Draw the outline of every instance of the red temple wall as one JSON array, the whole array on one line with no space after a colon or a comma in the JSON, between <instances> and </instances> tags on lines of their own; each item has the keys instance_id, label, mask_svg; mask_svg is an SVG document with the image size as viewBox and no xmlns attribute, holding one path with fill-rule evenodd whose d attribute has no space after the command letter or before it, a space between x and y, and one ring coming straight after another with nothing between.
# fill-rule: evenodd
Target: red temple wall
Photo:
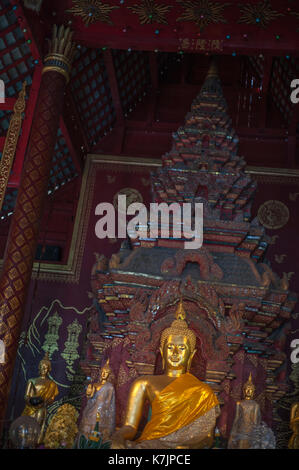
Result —
<instances>
[{"instance_id":1,"label":"red temple wall","mask_svg":"<svg viewBox=\"0 0 299 470\"><path fill-rule=\"evenodd\" d=\"M92 191L90 215L84 213L84 229L86 229L86 237L83 248L81 269L78 283L42 279L38 276L32 280L23 325L23 332L13 379L7 417L9 421L20 415L24 405L23 398L27 379L37 375L38 363L44 353L43 348L49 328L48 321L56 312L62 320L57 341L57 347L52 355L52 370L51 375L59 385L58 406L68 394L79 364L79 359L83 352L83 346L86 334L88 314L92 307L92 300L87 293L91 291L90 280L91 271L95 261L95 253L103 254L109 258L111 254L119 251L121 240L99 240L95 234L95 224L99 217L94 214L96 205L101 202L112 202L118 191L124 188L133 188L140 193L146 206L151 200L149 174L151 168L102 164L97 166L96 174L91 175L87 182L86 191ZM274 199L282 202L288 207L290 216L286 224L280 229L267 231L273 242L269 247L267 255L273 269L281 278L284 272L290 276L290 290L298 292L298 273L296 268L299 262L299 251L297 247L298 236L297 231L298 219L297 208L299 197L299 182L282 179L272 182L266 177L259 181L256 197L253 207L253 217L257 214L258 208L267 200ZM76 321L79 332L77 344L67 345L68 332L67 328ZM284 347L289 350L290 339L299 337L299 317L292 324L292 332ZM94 180L94 189L89 181Z\"/></svg>"}]
</instances>

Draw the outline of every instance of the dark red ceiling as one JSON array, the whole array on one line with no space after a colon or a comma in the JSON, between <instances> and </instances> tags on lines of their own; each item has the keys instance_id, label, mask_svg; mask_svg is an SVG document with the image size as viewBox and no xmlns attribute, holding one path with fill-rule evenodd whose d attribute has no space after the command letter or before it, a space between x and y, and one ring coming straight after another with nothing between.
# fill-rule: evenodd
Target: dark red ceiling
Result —
<instances>
[{"instance_id":1,"label":"dark red ceiling","mask_svg":"<svg viewBox=\"0 0 299 470\"><path fill-rule=\"evenodd\" d=\"M176 51L181 50L202 52L213 49L226 54L233 53L252 54L263 51L274 55L287 54L299 55L299 6L297 0L258 0L252 1L232 0L228 2L209 0L182 1L158 0L91 0L51 0L43 4L40 16L57 22L70 21L75 32L75 39L89 46L95 47L128 48L135 50L147 50ZM84 24L84 16L80 15L80 9L87 14L89 25ZM103 8L106 13L103 17Z\"/></svg>"}]
</instances>

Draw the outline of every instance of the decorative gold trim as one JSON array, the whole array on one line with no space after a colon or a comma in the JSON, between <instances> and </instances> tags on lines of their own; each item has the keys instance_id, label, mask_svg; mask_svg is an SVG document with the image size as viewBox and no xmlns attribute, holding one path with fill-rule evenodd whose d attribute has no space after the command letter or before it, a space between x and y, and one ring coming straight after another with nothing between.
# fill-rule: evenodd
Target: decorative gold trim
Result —
<instances>
[{"instance_id":1,"label":"decorative gold trim","mask_svg":"<svg viewBox=\"0 0 299 470\"><path fill-rule=\"evenodd\" d=\"M93 158L106 163L117 164L121 164L137 166L162 167L162 159L147 158L131 157L127 156L109 155L105 155L89 154L88 157ZM299 169L292 169L282 168L268 167L246 166L245 169L245 173L252 175L265 176L290 177L295 178L299 178Z\"/></svg>"},{"instance_id":2,"label":"decorative gold trim","mask_svg":"<svg viewBox=\"0 0 299 470\"><path fill-rule=\"evenodd\" d=\"M25 80L19 93L18 97L13 110L13 114L10 120L9 127L6 135L4 147L2 157L0 163L0 211L1 211L5 195L6 189L10 174L15 154L22 123L22 113L24 112L26 104L25 100L26 96L26 86L27 84Z\"/></svg>"},{"instance_id":3,"label":"decorative gold trim","mask_svg":"<svg viewBox=\"0 0 299 470\"><path fill-rule=\"evenodd\" d=\"M121 164L138 166L147 167L161 167L163 162L159 159L147 158L132 157L113 155L108 155L88 154L88 158L94 159L94 161L106 163L117 164Z\"/></svg>"},{"instance_id":4,"label":"decorative gold trim","mask_svg":"<svg viewBox=\"0 0 299 470\"><path fill-rule=\"evenodd\" d=\"M264 167L246 166L245 173L249 173L248 174L261 176L263 175L267 176L271 176L299 178L299 169L295 169L279 168Z\"/></svg>"},{"instance_id":5,"label":"decorative gold trim","mask_svg":"<svg viewBox=\"0 0 299 470\"><path fill-rule=\"evenodd\" d=\"M121 7L115 6L111 6L99 0L84 0L86 1L78 0L73 0L72 2L74 6L66 11L66 13L72 13L73 15L81 17L86 27L95 22L100 21L104 23L112 25L113 24L110 18L110 15L113 10Z\"/></svg>"},{"instance_id":6,"label":"decorative gold trim","mask_svg":"<svg viewBox=\"0 0 299 470\"><path fill-rule=\"evenodd\" d=\"M61 74L65 77L67 82L69 82L69 76L68 72L58 66L54 66L50 65L52 66L45 66L42 70L42 75L47 72L56 72Z\"/></svg>"},{"instance_id":7,"label":"decorative gold trim","mask_svg":"<svg viewBox=\"0 0 299 470\"><path fill-rule=\"evenodd\" d=\"M44 61L46 62L50 60L55 60L62 61L67 67L71 67L72 63L70 59L71 58L69 58L62 54L56 53L52 53L47 55L46 54Z\"/></svg>"}]
</instances>

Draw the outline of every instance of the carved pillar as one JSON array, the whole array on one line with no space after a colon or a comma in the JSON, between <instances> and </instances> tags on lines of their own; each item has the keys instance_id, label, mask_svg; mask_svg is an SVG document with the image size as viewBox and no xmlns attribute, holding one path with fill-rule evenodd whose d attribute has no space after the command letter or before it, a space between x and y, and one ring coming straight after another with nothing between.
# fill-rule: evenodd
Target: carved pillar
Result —
<instances>
[{"instance_id":1,"label":"carved pillar","mask_svg":"<svg viewBox=\"0 0 299 470\"><path fill-rule=\"evenodd\" d=\"M65 86L69 78L70 69L75 50L72 40L72 33L69 28L59 27L54 26L52 39L49 54L45 57L40 88L33 120L30 138L25 159L15 208L6 247L3 268L0 281L0 338L5 344L5 363L0 365L0 429L1 422L4 418L22 322L38 239L39 227L47 194L48 182L63 102Z\"/></svg>"}]
</instances>

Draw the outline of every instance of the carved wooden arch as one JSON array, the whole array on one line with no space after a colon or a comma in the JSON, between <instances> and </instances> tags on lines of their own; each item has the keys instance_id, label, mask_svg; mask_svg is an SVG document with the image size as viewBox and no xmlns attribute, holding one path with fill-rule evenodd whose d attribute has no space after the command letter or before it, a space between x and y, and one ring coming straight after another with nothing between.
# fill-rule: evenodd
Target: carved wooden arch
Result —
<instances>
[{"instance_id":1,"label":"carved wooden arch","mask_svg":"<svg viewBox=\"0 0 299 470\"><path fill-rule=\"evenodd\" d=\"M178 304L181 298L182 298L185 310L187 315L186 317L187 323L189 319L188 309L185 302L187 301L192 302L197 305L200 310L205 310L207 317L214 326L215 328L220 329L221 324L221 320L225 321L224 317L223 317L218 308L209 303L206 299L199 294L195 297L191 297L187 295L178 296L173 302L167 303L155 318L155 322L161 319L161 317L165 316L164 313L165 309L169 309L174 306L175 306L173 314L172 321L175 319L175 312Z\"/></svg>"},{"instance_id":2,"label":"carved wooden arch","mask_svg":"<svg viewBox=\"0 0 299 470\"><path fill-rule=\"evenodd\" d=\"M181 276L188 262L193 262L198 264L200 268L201 278L204 280L221 280L223 277L223 273L220 267L215 263L211 254L204 247L199 250L178 250L174 257L168 258L164 261L161 267L161 274L167 274Z\"/></svg>"},{"instance_id":3,"label":"carved wooden arch","mask_svg":"<svg viewBox=\"0 0 299 470\"><path fill-rule=\"evenodd\" d=\"M178 302L182 297L187 315L187 321L190 327L195 332L197 339L197 362L195 357L193 362L197 363L197 371L196 375L204 379L207 364L208 360L223 360L229 353L226 339L225 324L226 320L217 303L220 303L217 294L211 286L206 286L203 292L189 279L182 281L167 281L157 291L153 292L150 299L146 301L142 296L137 297L131 309L130 316L131 321L127 329L133 331L134 335L131 339L134 345L133 359L135 363L144 363L152 366L152 373L161 373L161 360L159 352L160 339L162 331L170 326L175 317ZM211 296L211 303L202 293L211 294L212 291L215 296Z\"/></svg>"}]
</instances>

